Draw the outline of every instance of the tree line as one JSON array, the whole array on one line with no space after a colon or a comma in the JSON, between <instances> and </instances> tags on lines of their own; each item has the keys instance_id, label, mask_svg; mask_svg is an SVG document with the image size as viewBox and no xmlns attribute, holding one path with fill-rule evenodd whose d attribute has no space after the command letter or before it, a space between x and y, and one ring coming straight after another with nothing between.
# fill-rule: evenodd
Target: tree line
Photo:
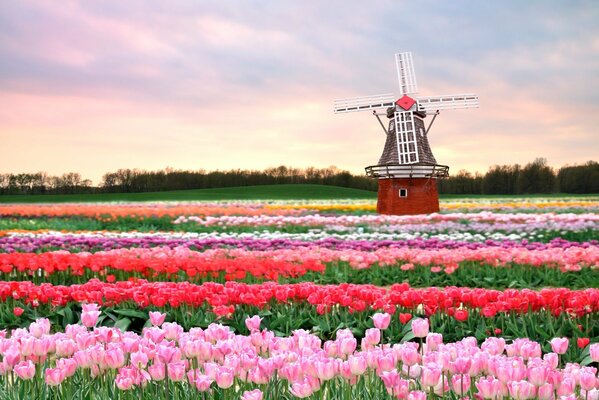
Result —
<instances>
[{"instance_id":1,"label":"tree line","mask_svg":"<svg viewBox=\"0 0 599 400\"><path fill-rule=\"evenodd\" d=\"M361 175L355 175L335 167L321 168L296 168L280 166L263 170L195 171L175 170L170 168L156 171L148 171L136 169L122 169L104 174L100 185L94 187L91 181L74 172L66 173L60 176L51 176L44 172L11 174L13 173L0 174L0 194L65 194L146 192L258 185L283 184L318 184L339 186L373 191L377 191L377 181ZM540 158L523 166L517 165L497 165L492 167L484 174L475 174L462 170L447 179L439 180L439 191L443 194L500 194L599 193L599 163L590 161L582 165L566 166L556 170L548 166L545 159Z\"/></svg>"},{"instance_id":2,"label":"tree line","mask_svg":"<svg viewBox=\"0 0 599 400\"><path fill-rule=\"evenodd\" d=\"M250 170L208 171L202 170L194 171L176 170L169 168L156 171L149 171L137 169L122 169L104 174L100 186L92 186L91 181L82 179L79 173L67 173L57 178L42 172L33 174L0 174L0 194L46 194L125 193L229 187L259 185L284 184L317 184L347 187L375 191L377 187L376 181L364 176L357 176L333 166L325 168L308 167L304 169L281 166L261 170Z\"/></svg>"},{"instance_id":3,"label":"tree line","mask_svg":"<svg viewBox=\"0 0 599 400\"><path fill-rule=\"evenodd\" d=\"M517 165L494 165L484 174L472 174L468 171L462 170L446 179L439 180L439 192L446 194L474 194L501 195L540 194L561 193L582 194L599 193L599 162L589 161L583 165L565 166L556 171L548 165L544 158L539 158L523 166Z\"/></svg>"}]
</instances>

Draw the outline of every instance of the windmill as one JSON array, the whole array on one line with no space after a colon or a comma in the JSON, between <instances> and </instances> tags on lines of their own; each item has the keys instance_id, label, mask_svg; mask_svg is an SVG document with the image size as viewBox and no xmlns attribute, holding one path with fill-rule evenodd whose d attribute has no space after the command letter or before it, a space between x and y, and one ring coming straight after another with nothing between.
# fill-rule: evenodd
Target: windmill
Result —
<instances>
[{"instance_id":1,"label":"windmill","mask_svg":"<svg viewBox=\"0 0 599 400\"><path fill-rule=\"evenodd\" d=\"M386 140L382 154L377 165L370 166L365 168L367 176L378 179L378 193L377 212L383 214L395 214L400 215L439 212L437 179L448 177L449 166L438 165L428 142L428 134L432 125L440 111L478 107L478 96L474 94L461 94L441 96L415 97L418 90L411 52L395 53L395 58L399 83L399 96L385 94L338 100L334 101L334 113L343 113L371 110L386 134ZM381 120L381 114L390 119L387 129ZM430 122L426 127L424 120L428 114L433 116Z\"/></svg>"}]
</instances>

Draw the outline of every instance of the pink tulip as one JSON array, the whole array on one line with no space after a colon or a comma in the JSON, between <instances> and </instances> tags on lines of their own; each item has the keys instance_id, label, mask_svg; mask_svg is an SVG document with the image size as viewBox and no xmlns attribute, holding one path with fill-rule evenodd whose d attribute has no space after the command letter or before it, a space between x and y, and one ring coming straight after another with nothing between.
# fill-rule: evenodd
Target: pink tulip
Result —
<instances>
[{"instance_id":1,"label":"pink tulip","mask_svg":"<svg viewBox=\"0 0 599 400\"><path fill-rule=\"evenodd\" d=\"M249 331L251 332L255 332L260 330L260 326L262 318L257 315L254 315L256 316L246 318L245 320L245 324Z\"/></svg>"},{"instance_id":2,"label":"pink tulip","mask_svg":"<svg viewBox=\"0 0 599 400\"><path fill-rule=\"evenodd\" d=\"M195 384L196 388L200 391L207 391L209 390L211 385L214 380L208 376L206 375L198 375L195 380Z\"/></svg>"},{"instance_id":3,"label":"pink tulip","mask_svg":"<svg viewBox=\"0 0 599 400\"><path fill-rule=\"evenodd\" d=\"M354 356L349 356L348 361L350 368L351 373L354 375L361 375L366 371L367 367L367 363L365 358L361 355L358 355Z\"/></svg>"},{"instance_id":4,"label":"pink tulip","mask_svg":"<svg viewBox=\"0 0 599 400\"><path fill-rule=\"evenodd\" d=\"M105 362L108 367L113 369L117 369L121 367L125 364L125 355L123 351L120 347L115 347L106 351L104 357Z\"/></svg>"},{"instance_id":5,"label":"pink tulip","mask_svg":"<svg viewBox=\"0 0 599 400\"><path fill-rule=\"evenodd\" d=\"M64 374L65 378L73 376L76 372L78 367L78 365L75 359L69 358L62 358L57 360L56 364L57 368L60 368Z\"/></svg>"},{"instance_id":6,"label":"pink tulip","mask_svg":"<svg viewBox=\"0 0 599 400\"><path fill-rule=\"evenodd\" d=\"M13 369L15 373L20 379L27 380L32 379L35 375L36 370L35 366L31 360L26 360L28 361L23 361L15 365Z\"/></svg>"},{"instance_id":7,"label":"pink tulip","mask_svg":"<svg viewBox=\"0 0 599 400\"><path fill-rule=\"evenodd\" d=\"M458 357L453 363L453 367L456 373L460 374L464 374L468 373L472 364L472 362L471 358L467 357Z\"/></svg>"},{"instance_id":8,"label":"pink tulip","mask_svg":"<svg viewBox=\"0 0 599 400\"><path fill-rule=\"evenodd\" d=\"M429 332L429 324L428 320L420 318L414 318L416 319L412 319L412 330L415 336L419 338L423 338L427 336Z\"/></svg>"},{"instance_id":9,"label":"pink tulip","mask_svg":"<svg viewBox=\"0 0 599 400\"><path fill-rule=\"evenodd\" d=\"M594 389L597 384L597 378L595 378L595 374L592 372L586 371L582 371L579 376L579 381L581 388L588 391L589 390Z\"/></svg>"},{"instance_id":10,"label":"pink tulip","mask_svg":"<svg viewBox=\"0 0 599 400\"><path fill-rule=\"evenodd\" d=\"M145 337L149 339L153 342L157 344L161 342L162 342L165 337L165 332L161 329L157 327L152 327L150 328L144 329L143 333Z\"/></svg>"},{"instance_id":11,"label":"pink tulip","mask_svg":"<svg viewBox=\"0 0 599 400\"><path fill-rule=\"evenodd\" d=\"M313 392L312 385L311 387L310 383L306 380L302 381L297 381L293 382L291 386L291 390L290 390L293 395L300 398L305 398L310 396Z\"/></svg>"},{"instance_id":12,"label":"pink tulip","mask_svg":"<svg viewBox=\"0 0 599 400\"><path fill-rule=\"evenodd\" d=\"M121 390L129 390L133 387L134 383L134 380L130 377L126 376L122 376L120 374L116 376L115 381L116 386Z\"/></svg>"},{"instance_id":13,"label":"pink tulip","mask_svg":"<svg viewBox=\"0 0 599 400\"><path fill-rule=\"evenodd\" d=\"M501 338L490 337L485 340L481 346L481 349L487 352L491 355L498 355L503 353L505 349L506 344L505 339Z\"/></svg>"},{"instance_id":14,"label":"pink tulip","mask_svg":"<svg viewBox=\"0 0 599 400\"><path fill-rule=\"evenodd\" d=\"M470 388L471 384L470 376L466 374L462 375L461 374L457 374L452 376L451 381L451 386L454 392L461 395L467 393Z\"/></svg>"},{"instance_id":15,"label":"pink tulip","mask_svg":"<svg viewBox=\"0 0 599 400\"><path fill-rule=\"evenodd\" d=\"M47 333L44 328L44 325L36 321L30 324L29 329L30 334L36 338L40 338L43 334Z\"/></svg>"},{"instance_id":16,"label":"pink tulip","mask_svg":"<svg viewBox=\"0 0 599 400\"><path fill-rule=\"evenodd\" d=\"M497 379L491 376L484 377L486 378L481 378L474 383L483 399L497 399L498 397L502 397L501 390L501 382Z\"/></svg>"},{"instance_id":17,"label":"pink tulip","mask_svg":"<svg viewBox=\"0 0 599 400\"><path fill-rule=\"evenodd\" d=\"M21 354L17 346L13 345L4 351L3 358L4 356L4 363L6 363L8 367L12 367L16 365L20 360L21 358Z\"/></svg>"},{"instance_id":18,"label":"pink tulip","mask_svg":"<svg viewBox=\"0 0 599 400\"><path fill-rule=\"evenodd\" d=\"M160 345L157 350L158 359L163 363L167 364L171 362L173 360L175 355L177 351L175 348L167 345Z\"/></svg>"},{"instance_id":19,"label":"pink tulip","mask_svg":"<svg viewBox=\"0 0 599 400\"><path fill-rule=\"evenodd\" d=\"M576 381L570 377L564 377L560 384L559 384L557 388L557 392L558 396L566 396L571 394L575 392L574 391L576 386Z\"/></svg>"},{"instance_id":20,"label":"pink tulip","mask_svg":"<svg viewBox=\"0 0 599 400\"><path fill-rule=\"evenodd\" d=\"M439 382L441 377L442 370L435 366L424 366L422 370L421 382L424 387L432 387L436 386Z\"/></svg>"},{"instance_id":21,"label":"pink tulip","mask_svg":"<svg viewBox=\"0 0 599 400\"><path fill-rule=\"evenodd\" d=\"M185 377L186 366L184 361L179 361L175 362L172 362L167 365L168 376L171 381L177 382L184 381Z\"/></svg>"},{"instance_id":22,"label":"pink tulip","mask_svg":"<svg viewBox=\"0 0 599 400\"><path fill-rule=\"evenodd\" d=\"M241 400L262 400L263 396L262 390L258 389L254 389L256 390L249 391L245 391L242 395Z\"/></svg>"},{"instance_id":23,"label":"pink tulip","mask_svg":"<svg viewBox=\"0 0 599 400\"><path fill-rule=\"evenodd\" d=\"M89 328L90 328L95 326L98 320L101 313L100 311L83 311L81 315L81 321L83 325Z\"/></svg>"},{"instance_id":24,"label":"pink tulip","mask_svg":"<svg viewBox=\"0 0 599 400\"><path fill-rule=\"evenodd\" d=\"M520 381L511 381L507 384L510 396L517 400L529 399L534 398L536 393L535 386L527 381L522 380Z\"/></svg>"},{"instance_id":25,"label":"pink tulip","mask_svg":"<svg viewBox=\"0 0 599 400\"><path fill-rule=\"evenodd\" d=\"M166 313L162 313L155 311L150 311L149 314L150 321L152 325L159 327L164 323L166 317Z\"/></svg>"},{"instance_id":26,"label":"pink tulip","mask_svg":"<svg viewBox=\"0 0 599 400\"><path fill-rule=\"evenodd\" d=\"M374 325L374 327L383 330L387 329L390 324L391 319L391 315L387 313L375 313L372 317Z\"/></svg>"},{"instance_id":27,"label":"pink tulip","mask_svg":"<svg viewBox=\"0 0 599 400\"><path fill-rule=\"evenodd\" d=\"M357 342L355 338L351 337L347 338L345 338L341 340L339 348L340 348L340 352L343 354L348 355L354 352L357 346Z\"/></svg>"},{"instance_id":28,"label":"pink tulip","mask_svg":"<svg viewBox=\"0 0 599 400\"><path fill-rule=\"evenodd\" d=\"M407 365L410 366L414 365L418 363L420 359L420 355L417 350L411 347L403 346L401 349L400 354L402 362Z\"/></svg>"},{"instance_id":29,"label":"pink tulip","mask_svg":"<svg viewBox=\"0 0 599 400\"><path fill-rule=\"evenodd\" d=\"M549 368L544 366L537 367L530 367L528 370L528 378L529 382L538 387L544 384L548 381L549 372L550 372Z\"/></svg>"},{"instance_id":30,"label":"pink tulip","mask_svg":"<svg viewBox=\"0 0 599 400\"><path fill-rule=\"evenodd\" d=\"M435 351L438 349L439 345L443 343L443 338L441 334L437 333L428 333L426 337L426 341L427 351Z\"/></svg>"},{"instance_id":31,"label":"pink tulip","mask_svg":"<svg viewBox=\"0 0 599 400\"><path fill-rule=\"evenodd\" d=\"M588 391L581 390L581 397L586 399L587 400L599 400L599 388L595 388Z\"/></svg>"},{"instance_id":32,"label":"pink tulip","mask_svg":"<svg viewBox=\"0 0 599 400\"><path fill-rule=\"evenodd\" d=\"M591 344L589 349L590 351L590 356L593 362L599 362L599 343L593 343L595 344Z\"/></svg>"},{"instance_id":33,"label":"pink tulip","mask_svg":"<svg viewBox=\"0 0 599 400\"><path fill-rule=\"evenodd\" d=\"M165 338L168 340L177 340L183 331L182 327L176 323L168 323L168 322L162 324L162 328L164 333L165 333Z\"/></svg>"},{"instance_id":34,"label":"pink tulip","mask_svg":"<svg viewBox=\"0 0 599 400\"><path fill-rule=\"evenodd\" d=\"M60 368L50 368L45 370L45 383L51 386L56 386L60 385L65 378L65 374L64 373Z\"/></svg>"},{"instance_id":35,"label":"pink tulip","mask_svg":"<svg viewBox=\"0 0 599 400\"><path fill-rule=\"evenodd\" d=\"M427 395L425 392L421 391L411 391L408 395L408 400L425 400L427 399Z\"/></svg>"},{"instance_id":36,"label":"pink tulip","mask_svg":"<svg viewBox=\"0 0 599 400\"><path fill-rule=\"evenodd\" d=\"M555 338L550 341L550 344L553 352L557 353L558 354L565 354L567 351L569 343L569 339L567 338Z\"/></svg>"},{"instance_id":37,"label":"pink tulip","mask_svg":"<svg viewBox=\"0 0 599 400\"><path fill-rule=\"evenodd\" d=\"M82 312L100 311L100 307L98 304L92 303L85 303L87 304L82 304Z\"/></svg>"},{"instance_id":38,"label":"pink tulip","mask_svg":"<svg viewBox=\"0 0 599 400\"><path fill-rule=\"evenodd\" d=\"M397 363L396 358L391 354L385 354L387 355L380 356L376 358L376 363L375 368L379 371L389 371L395 368L395 367Z\"/></svg>"},{"instance_id":39,"label":"pink tulip","mask_svg":"<svg viewBox=\"0 0 599 400\"><path fill-rule=\"evenodd\" d=\"M21 355L26 357L32 355L34 350L35 337L31 336L27 336L29 337L25 337L21 338L20 343L20 349Z\"/></svg>"},{"instance_id":40,"label":"pink tulip","mask_svg":"<svg viewBox=\"0 0 599 400\"><path fill-rule=\"evenodd\" d=\"M161 362L154 362L153 364L148 367L148 371L153 381L161 381L165 379L165 364Z\"/></svg>"},{"instance_id":41,"label":"pink tulip","mask_svg":"<svg viewBox=\"0 0 599 400\"><path fill-rule=\"evenodd\" d=\"M555 369L558 367L559 363L559 355L555 353L546 353L543 357L543 359L548 367L551 369Z\"/></svg>"},{"instance_id":42,"label":"pink tulip","mask_svg":"<svg viewBox=\"0 0 599 400\"><path fill-rule=\"evenodd\" d=\"M224 367L223 367L219 369L219 370L215 380L218 386L223 389L226 389L232 386L234 381L234 375L232 370L228 368Z\"/></svg>"},{"instance_id":43,"label":"pink tulip","mask_svg":"<svg viewBox=\"0 0 599 400\"><path fill-rule=\"evenodd\" d=\"M33 354L39 357L44 356L49 352L50 348L51 342L48 337L43 337L39 339L35 339L33 343Z\"/></svg>"},{"instance_id":44,"label":"pink tulip","mask_svg":"<svg viewBox=\"0 0 599 400\"><path fill-rule=\"evenodd\" d=\"M211 359L213 353L211 344L207 342L200 342L198 349L199 353L198 356L200 359L205 361Z\"/></svg>"},{"instance_id":45,"label":"pink tulip","mask_svg":"<svg viewBox=\"0 0 599 400\"><path fill-rule=\"evenodd\" d=\"M56 355L60 357L68 357L72 356L75 352L75 342L71 339L59 339L55 341L56 349Z\"/></svg>"},{"instance_id":46,"label":"pink tulip","mask_svg":"<svg viewBox=\"0 0 599 400\"><path fill-rule=\"evenodd\" d=\"M370 328L365 331L365 335L364 340L366 344L374 346L375 345L379 344L379 343L381 339L381 333L379 328Z\"/></svg>"},{"instance_id":47,"label":"pink tulip","mask_svg":"<svg viewBox=\"0 0 599 400\"><path fill-rule=\"evenodd\" d=\"M332 361L326 361L316 361L315 365L318 379L325 381L330 380L334 378L337 372L336 363Z\"/></svg>"},{"instance_id":48,"label":"pink tulip","mask_svg":"<svg viewBox=\"0 0 599 400\"><path fill-rule=\"evenodd\" d=\"M554 389L553 385L549 383L546 383L538 387L537 395L539 399L540 400L552 400L555 398L554 393Z\"/></svg>"},{"instance_id":49,"label":"pink tulip","mask_svg":"<svg viewBox=\"0 0 599 400\"><path fill-rule=\"evenodd\" d=\"M394 369L390 371L381 372L379 375L384 384L387 389L391 389L399 384L400 375L399 375L398 371Z\"/></svg>"},{"instance_id":50,"label":"pink tulip","mask_svg":"<svg viewBox=\"0 0 599 400\"><path fill-rule=\"evenodd\" d=\"M134 352L130 353L130 361L132 365L138 368L145 368L149 361L148 355L145 352L141 351L136 351L138 352Z\"/></svg>"},{"instance_id":51,"label":"pink tulip","mask_svg":"<svg viewBox=\"0 0 599 400\"><path fill-rule=\"evenodd\" d=\"M522 357L526 360L531 359L529 358L541 357L542 353L541 347L540 344L532 341L527 340L525 343L523 343L520 349L520 353Z\"/></svg>"}]
</instances>

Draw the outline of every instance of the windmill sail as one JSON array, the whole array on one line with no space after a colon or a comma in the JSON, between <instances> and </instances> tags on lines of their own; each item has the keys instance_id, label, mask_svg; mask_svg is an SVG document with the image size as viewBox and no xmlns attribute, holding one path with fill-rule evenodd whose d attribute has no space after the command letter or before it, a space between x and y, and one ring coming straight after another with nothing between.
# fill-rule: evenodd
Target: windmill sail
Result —
<instances>
[{"instance_id":1,"label":"windmill sail","mask_svg":"<svg viewBox=\"0 0 599 400\"><path fill-rule=\"evenodd\" d=\"M405 52L403 53L396 53L395 55L397 72L398 76L400 97L407 94L412 94L418 92L418 88L413 63L412 56L411 52Z\"/></svg>"},{"instance_id":2,"label":"windmill sail","mask_svg":"<svg viewBox=\"0 0 599 400\"><path fill-rule=\"evenodd\" d=\"M380 95L365 96L346 99L336 100L334 102L334 113L341 113L363 111L380 108L386 108L394 105L394 98L393 94L382 94Z\"/></svg>"},{"instance_id":3,"label":"windmill sail","mask_svg":"<svg viewBox=\"0 0 599 400\"><path fill-rule=\"evenodd\" d=\"M426 112L434 112L438 110L463 109L466 108L475 108L479 107L478 96L474 94L455 94L457 95L435 96L419 97L416 99L418 104L418 110Z\"/></svg>"}]
</instances>

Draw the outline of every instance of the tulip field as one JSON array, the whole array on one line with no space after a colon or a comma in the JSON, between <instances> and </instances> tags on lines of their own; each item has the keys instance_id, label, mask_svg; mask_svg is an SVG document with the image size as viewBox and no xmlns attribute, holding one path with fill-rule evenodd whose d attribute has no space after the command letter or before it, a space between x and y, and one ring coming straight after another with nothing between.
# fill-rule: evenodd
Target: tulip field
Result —
<instances>
[{"instance_id":1,"label":"tulip field","mask_svg":"<svg viewBox=\"0 0 599 400\"><path fill-rule=\"evenodd\" d=\"M377 216L374 200L286 200L198 202L0 204L0 399L324 399L599 399L599 196L548 198L443 200L439 214L408 216Z\"/></svg>"}]
</instances>

